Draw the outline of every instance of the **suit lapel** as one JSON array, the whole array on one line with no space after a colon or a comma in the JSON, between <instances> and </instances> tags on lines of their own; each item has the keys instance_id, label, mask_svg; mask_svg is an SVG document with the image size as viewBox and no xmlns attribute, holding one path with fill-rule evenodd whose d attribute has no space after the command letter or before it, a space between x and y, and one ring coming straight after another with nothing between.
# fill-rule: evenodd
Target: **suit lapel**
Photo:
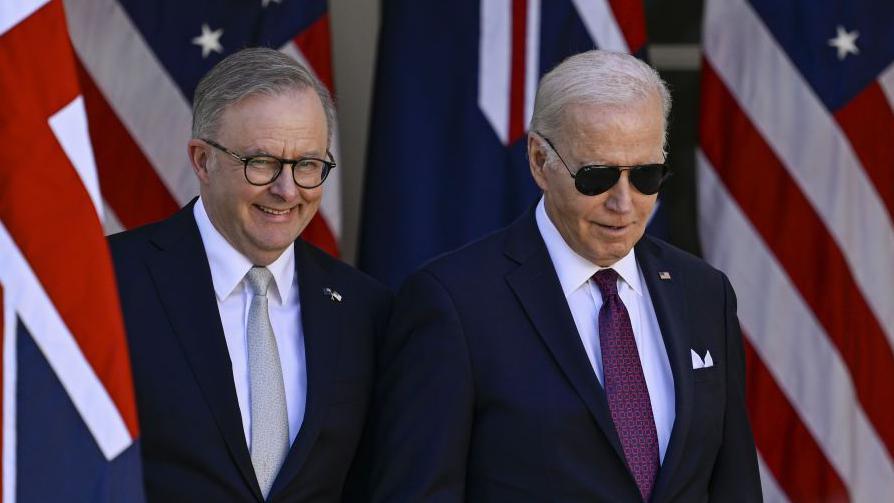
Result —
<instances>
[{"instance_id":1,"label":"suit lapel","mask_svg":"<svg viewBox=\"0 0 894 503\"><path fill-rule=\"evenodd\" d=\"M147 262L162 302L201 390L234 461L246 482L260 500L261 495L247 447L234 384L231 364L213 288L210 270L199 232L193 216L194 200L170 220L160 225L151 240L161 250Z\"/></svg>"},{"instance_id":2,"label":"suit lapel","mask_svg":"<svg viewBox=\"0 0 894 503\"><path fill-rule=\"evenodd\" d=\"M623 461L624 455L610 413L604 391L599 384L585 351L548 252L535 223L533 211L529 212L513 225L507 239L506 255L519 263L519 267L507 276L507 281L545 344L618 455Z\"/></svg>"},{"instance_id":3,"label":"suit lapel","mask_svg":"<svg viewBox=\"0 0 894 503\"><path fill-rule=\"evenodd\" d=\"M665 345L674 380L675 400L675 419L668 446L657 479L652 501L661 501L674 471L681 461L692 418L694 395L694 381L691 370L691 360L687 317L688 313L685 287L683 274L662 258L661 251L650 238L645 237L636 245L635 252L649 291ZM661 279L660 273L669 273L669 279Z\"/></svg>"},{"instance_id":4,"label":"suit lapel","mask_svg":"<svg viewBox=\"0 0 894 503\"><path fill-rule=\"evenodd\" d=\"M335 370L341 323L344 313L341 303L334 301L324 293L324 289L341 290L340 285L333 282L328 265L315 256L309 245L299 239L295 244L296 270L298 281L302 330L304 335L307 370L307 389L305 415L299 432L271 489L271 496L286 487L296 476L305 462L319 434L327 409L326 397L330 395L330 387Z\"/></svg>"}]
</instances>

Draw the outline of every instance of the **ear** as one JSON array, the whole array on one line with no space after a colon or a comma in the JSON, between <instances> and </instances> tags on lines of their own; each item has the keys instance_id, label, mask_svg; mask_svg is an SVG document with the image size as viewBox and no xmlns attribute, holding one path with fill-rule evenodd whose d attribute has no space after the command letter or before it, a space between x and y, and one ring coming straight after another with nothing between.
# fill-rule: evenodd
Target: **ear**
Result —
<instances>
[{"instance_id":1,"label":"ear","mask_svg":"<svg viewBox=\"0 0 894 503\"><path fill-rule=\"evenodd\" d=\"M189 140L187 145L190 162L193 169L201 184L205 184L209 183L208 164L210 161L210 151L207 144L198 139L194 138Z\"/></svg>"},{"instance_id":2,"label":"ear","mask_svg":"<svg viewBox=\"0 0 894 503\"><path fill-rule=\"evenodd\" d=\"M533 178L542 191L546 191L547 183L546 177L548 169L546 163L548 158L547 154L545 141L534 133L529 133L528 138L527 149L529 165Z\"/></svg>"}]
</instances>

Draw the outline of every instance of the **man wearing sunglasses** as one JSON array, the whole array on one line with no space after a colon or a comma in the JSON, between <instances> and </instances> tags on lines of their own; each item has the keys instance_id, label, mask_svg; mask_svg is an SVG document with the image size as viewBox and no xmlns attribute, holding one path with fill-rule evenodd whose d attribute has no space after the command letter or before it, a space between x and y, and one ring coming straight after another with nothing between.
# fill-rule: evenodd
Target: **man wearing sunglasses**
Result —
<instances>
[{"instance_id":1,"label":"man wearing sunglasses","mask_svg":"<svg viewBox=\"0 0 894 503\"><path fill-rule=\"evenodd\" d=\"M669 95L657 72L630 55L593 50L570 58L541 79L527 143L531 174L543 193L538 205L504 230L430 263L409 278L398 295L381 356L374 417L376 463L373 473L374 501L592 501L619 502L760 501L761 495L755 449L745 409L743 350L733 290L725 276L702 261L643 233L668 173L664 164Z\"/></svg>"},{"instance_id":2,"label":"man wearing sunglasses","mask_svg":"<svg viewBox=\"0 0 894 503\"><path fill-rule=\"evenodd\" d=\"M373 344L390 308L391 296L384 287L300 239L319 207L327 175L336 166L328 150L334 126L334 110L328 92L306 68L276 50L256 48L239 51L222 60L199 83L195 91L192 138L188 143L189 158L199 182L200 196L168 220L110 237L131 354L140 424L144 480L148 501L175 502L339 501L360 439L372 388Z\"/></svg>"}]
</instances>

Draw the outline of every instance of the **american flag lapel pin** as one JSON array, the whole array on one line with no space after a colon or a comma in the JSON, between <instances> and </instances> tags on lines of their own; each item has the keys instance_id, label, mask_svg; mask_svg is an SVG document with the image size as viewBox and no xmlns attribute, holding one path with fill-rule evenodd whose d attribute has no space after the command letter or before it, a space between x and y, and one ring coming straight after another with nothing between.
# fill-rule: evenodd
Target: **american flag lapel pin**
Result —
<instances>
[{"instance_id":1,"label":"american flag lapel pin","mask_svg":"<svg viewBox=\"0 0 894 503\"><path fill-rule=\"evenodd\" d=\"M659 278L662 280L670 280L671 278L671 276L669 272L663 271L661 272L659 272Z\"/></svg>"},{"instance_id":2,"label":"american flag lapel pin","mask_svg":"<svg viewBox=\"0 0 894 503\"><path fill-rule=\"evenodd\" d=\"M330 288L323 288L323 294L329 297L331 301L340 303L342 301L342 297L340 293Z\"/></svg>"}]
</instances>

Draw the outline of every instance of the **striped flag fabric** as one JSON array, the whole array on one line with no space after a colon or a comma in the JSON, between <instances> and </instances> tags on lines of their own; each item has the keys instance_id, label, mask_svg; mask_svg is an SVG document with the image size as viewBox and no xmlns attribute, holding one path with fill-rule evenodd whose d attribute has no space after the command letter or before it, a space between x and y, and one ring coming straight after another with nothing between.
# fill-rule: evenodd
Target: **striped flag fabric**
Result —
<instances>
[{"instance_id":1,"label":"striped flag fabric","mask_svg":"<svg viewBox=\"0 0 894 503\"><path fill-rule=\"evenodd\" d=\"M110 257L102 229L102 200L88 135L83 95L79 86L61 0L0 0L0 339L2 419L0 434L2 475L0 491L3 503L61 501L138 502L143 500L138 438L139 432L125 334Z\"/></svg>"},{"instance_id":2,"label":"striped flag fabric","mask_svg":"<svg viewBox=\"0 0 894 503\"><path fill-rule=\"evenodd\" d=\"M198 194L198 183L189 163L185 145L191 134L191 105L195 87L202 76L226 55L248 46L274 47L305 63L332 92L333 88L328 9L327 0L248 0L244 1L204 0L185 2L178 0L65 0L71 39L76 52L78 76L82 86L99 177L107 234L168 217ZM335 169L327 180L320 211L301 236L336 256L341 229L340 169ZM338 161L337 139L331 149Z\"/></svg>"},{"instance_id":3,"label":"striped flag fabric","mask_svg":"<svg viewBox=\"0 0 894 503\"><path fill-rule=\"evenodd\" d=\"M432 257L509 224L535 202L540 192L532 180L526 158L526 135L539 78L568 56L597 47L642 55L646 41L643 4L635 0L471 0L453 1L383 0L382 16L358 260L360 268L394 287L410 272Z\"/></svg>"},{"instance_id":4,"label":"striped flag fabric","mask_svg":"<svg viewBox=\"0 0 894 503\"><path fill-rule=\"evenodd\" d=\"M728 273L739 297L739 314L745 338L749 376L747 396L759 457L766 501L894 501L894 211L894 10L894 3L878 1L708 0L705 8L698 181L699 227L705 258Z\"/></svg>"}]
</instances>

